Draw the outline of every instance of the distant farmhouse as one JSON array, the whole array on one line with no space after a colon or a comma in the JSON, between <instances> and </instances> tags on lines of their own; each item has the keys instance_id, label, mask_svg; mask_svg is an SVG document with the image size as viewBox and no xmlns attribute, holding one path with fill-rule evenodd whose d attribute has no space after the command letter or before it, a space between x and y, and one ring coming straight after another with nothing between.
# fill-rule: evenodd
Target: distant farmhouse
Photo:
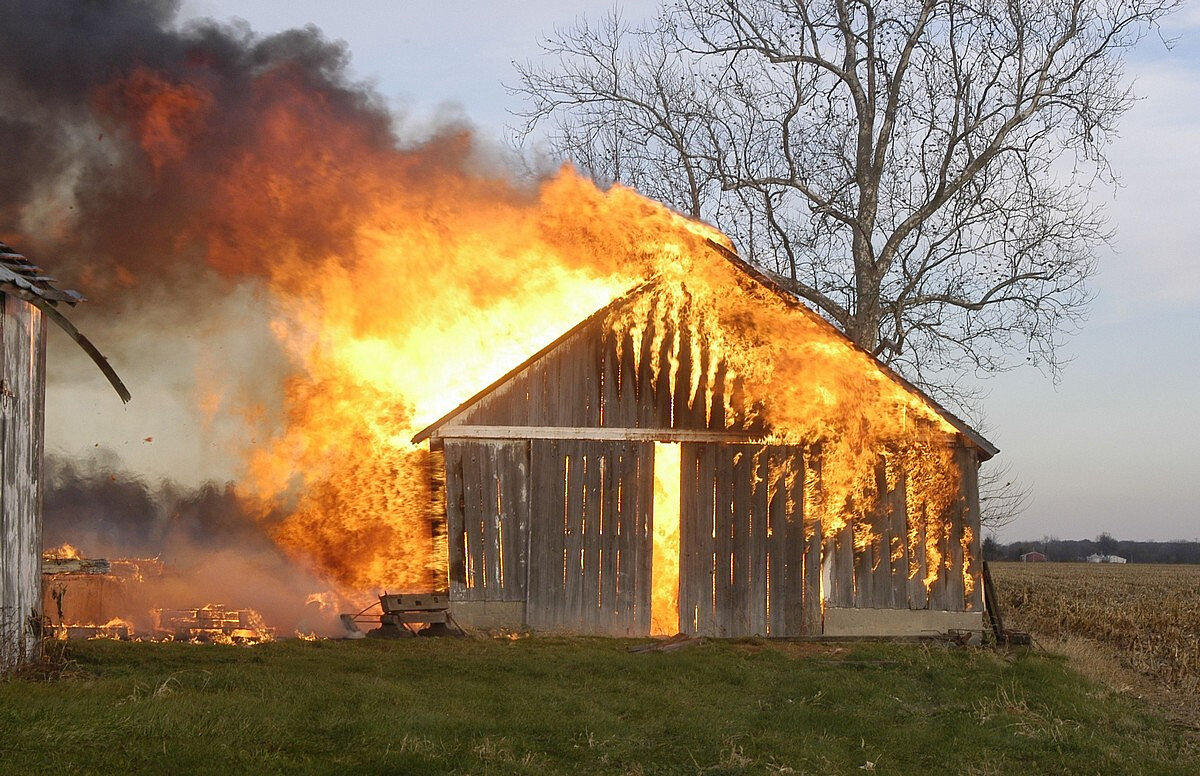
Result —
<instances>
[{"instance_id":1,"label":"distant farmhouse","mask_svg":"<svg viewBox=\"0 0 1200 776\"><path fill-rule=\"evenodd\" d=\"M1020 555L1021 562L1044 562L1048 561L1048 557L1044 553L1037 551L1033 551Z\"/></svg>"},{"instance_id":2,"label":"distant farmhouse","mask_svg":"<svg viewBox=\"0 0 1200 776\"><path fill-rule=\"evenodd\" d=\"M1128 562L1126 558L1114 555L1093 554L1088 556L1087 556L1085 560L1090 563L1111 563L1124 564Z\"/></svg>"}]
</instances>

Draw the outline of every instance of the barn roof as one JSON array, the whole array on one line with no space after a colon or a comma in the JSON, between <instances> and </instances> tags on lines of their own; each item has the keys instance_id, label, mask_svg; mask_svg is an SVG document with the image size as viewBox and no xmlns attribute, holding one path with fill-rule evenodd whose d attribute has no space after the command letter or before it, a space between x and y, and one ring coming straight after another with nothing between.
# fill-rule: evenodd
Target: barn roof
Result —
<instances>
[{"instance_id":1,"label":"barn roof","mask_svg":"<svg viewBox=\"0 0 1200 776\"><path fill-rule=\"evenodd\" d=\"M0 291L24 300L38 309L67 333L97 365L124 402L129 402L131 395L103 354L56 308L60 301L72 306L86 299L76 291L56 288L54 279L44 274L42 269L6 244L0 241Z\"/></svg>"},{"instance_id":2,"label":"barn roof","mask_svg":"<svg viewBox=\"0 0 1200 776\"><path fill-rule=\"evenodd\" d=\"M772 291L787 305L844 341L876 363L882 372L922 400L979 451L981 460L991 459L1000 450L981 434L922 390L871 354L865 351L842 332L810 308L799 298L774 279L745 261L733 251L710 239L708 242L711 248L756 282ZM418 444L428 439L442 427L474 406L483 399L578 332L637 294L652 282L647 280L595 312L488 386L416 434L411 441Z\"/></svg>"}]
</instances>

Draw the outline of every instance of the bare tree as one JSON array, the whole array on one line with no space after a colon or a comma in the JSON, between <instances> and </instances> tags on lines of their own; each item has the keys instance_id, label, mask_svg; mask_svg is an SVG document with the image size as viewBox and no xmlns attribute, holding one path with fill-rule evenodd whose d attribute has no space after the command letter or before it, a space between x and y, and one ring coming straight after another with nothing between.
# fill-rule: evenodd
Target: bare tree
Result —
<instances>
[{"instance_id":1,"label":"bare tree","mask_svg":"<svg viewBox=\"0 0 1200 776\"><path fill-rule=\"evenodd\" d=\"M987 466L979 473L979 494L981 526L990 531L996 531L1014 522L1025 510L1032 499L1031 491L1013 475L1010 461L1006 461L997 466Z\"/></svg>"},{"instance_id":2,"label":"bare tree","mask_svg":"<svg viewBox=\"0 0 1200 776\"><path fill-rule=\"evenodd\" d=\"M681 0L663 7L655 21L635 28L614 14L595 24L583 19L547 38L543 60L518 66L521 82L510 89L525 99L523 136L545 128L552 147L599 180L622 181L724 229L750 260L785 277L793 290L865 348L943 397L958 398L952 374L1000 371L1026 361L1055 371L1062 361L1058 348L1086 311L1097 248L1109 237L1103 215L1087 198L1094 182L1112 180L1104 153L1118 118L1133 102L1121 59L1179 0Z\"/></svg>"}]
</instances>

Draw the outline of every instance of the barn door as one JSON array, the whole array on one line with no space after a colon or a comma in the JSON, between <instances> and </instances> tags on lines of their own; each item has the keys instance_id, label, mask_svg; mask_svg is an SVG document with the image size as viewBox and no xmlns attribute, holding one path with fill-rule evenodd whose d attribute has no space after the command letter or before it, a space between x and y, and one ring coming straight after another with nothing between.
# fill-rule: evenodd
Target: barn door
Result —
<instances>
[{"instance_id":1,"label":"barn door","mask_svg":"<svg viewBox=\"0 0 1200 776\"><path fill-rule=\"evenodd\" d=\"M797 446L684 443L681 452L681 517L680 632L720 637L805 635L821 632L820 583L820 529L816 515L805 525L805 451Z\"/></svg>"},{"instance_id":2,"label":"barn door","mask_svg":"<svg viewBox=\"0 0 1200 776\"><path fill-rule=\"evenodd\" d=\"M533 440L531 450L531 494L530 561L526 620L534 629L617 635L646 635L650 629L651 541L651 518L653 495L653 444L588 440Z\"/></svg>"},{"instance_id":3,"label":"barn door","mask_svg":"<svg viewBox=\"0 0 1200 776\"><path fill-rule=\"evenodd\" d=\"M504 441L446 440L444 447L445 460L450 593L453 601L520 601L525 599L529 507L528 498L529 444L524 441Z\"/></svg>"}]
</instances>

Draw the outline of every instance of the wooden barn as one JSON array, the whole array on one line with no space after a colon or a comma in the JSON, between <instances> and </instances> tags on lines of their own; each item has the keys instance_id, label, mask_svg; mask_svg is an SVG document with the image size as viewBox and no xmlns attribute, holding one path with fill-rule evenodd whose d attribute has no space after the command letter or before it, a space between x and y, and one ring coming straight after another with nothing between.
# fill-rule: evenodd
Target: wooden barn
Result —
<instances>
[{"instance_id":1,"label":"wooden barn","mask_svg":"<svg viewBox=\"0 0 1200 776\"><path fill-rule=\"evenodd\" d=\"M413 438L430 442L436 514L444 511L451 611L466 625L628 636L676 633L718 636L916 635L983 628L977 468L998 450L974 430L853 344L774 281L714 242L706 252L729 290L712 296L743 307L703 317L689 304L700 296L674 280L669 296L654 277L585 320ZM865 458L860 443L845 446L868 470L833 482L834 444L869 421L858 416L858 404L889 408L891 430ZM750 342L758 359L789 361L789 371L755 384L750 360L739 365L722 354L738 341ZM837 423L782 407L793 393L827 397L843 394ZM806 366L835 349L857 374L826 379ZM651 625L664 577L671 601L668 622ZM939 500L922 495L921 486L940 477L953 492ZM925 459L913 455L896 427L920 434ZM656 493L655 474L669 458L668 486ZM665 559L657 536L668 523L674 528Z\"/></svg>"},{"instance_id":2,"label":"wooden barn","mask_svg":"<svg viewBox=\"0 0 1200 776\"><path fill-rule=\"evenodd\" d=\"M40 269L0 242L0 672L8 671L36 657L42 621L41 524L46 346L44 321L47 317L66 331L94 360L126 402L129 394L105 359L55 307L60 301L72 305L83 299L78 293L56 289Z\"/></svg>"}]
</instances>

